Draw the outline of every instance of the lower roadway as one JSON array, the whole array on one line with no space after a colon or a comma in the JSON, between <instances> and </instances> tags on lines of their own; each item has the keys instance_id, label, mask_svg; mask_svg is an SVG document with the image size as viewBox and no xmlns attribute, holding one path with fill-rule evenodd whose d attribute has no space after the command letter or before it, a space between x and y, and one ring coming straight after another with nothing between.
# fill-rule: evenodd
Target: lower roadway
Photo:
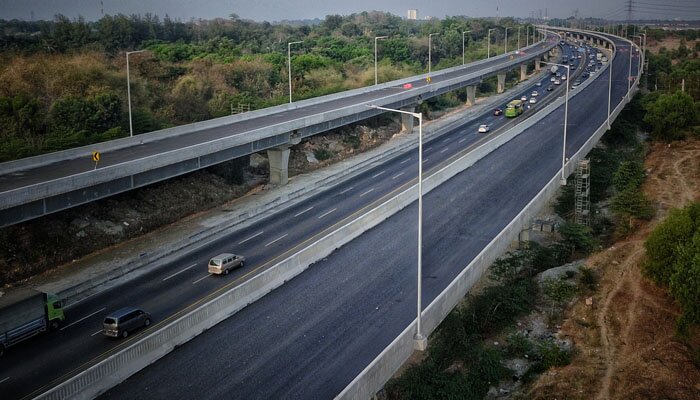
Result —
<instances>
[{"instance_id":1,"label":"lower roadway","mask_svg":"<svg viewBox=\"0 0 700 400\"><path fill-rule=\"evenodd\" d=\"M415 318L416 274L416 208L413 204L311 267L302 274L125 381L105 394L103 398L169 398L173 399L272 398L327 399L335 396ZM561 108L533 127L427 195L424 200L423 304L427 305L559 170L561 162L563 112ZM608 78L603 75L570 102L567 154L572 155L606 119ZM619 53L614 62L613 108L627 90L626 44L618 42Z\"/></svg>"}]
</instances>

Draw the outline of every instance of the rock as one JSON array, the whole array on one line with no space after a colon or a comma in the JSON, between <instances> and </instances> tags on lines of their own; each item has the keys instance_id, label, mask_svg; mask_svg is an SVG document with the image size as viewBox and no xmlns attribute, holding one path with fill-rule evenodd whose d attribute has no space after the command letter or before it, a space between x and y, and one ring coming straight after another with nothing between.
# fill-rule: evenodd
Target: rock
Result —
<instances>
[{"instance_id":1,"label":"rock","mask_svg":"<svg viewBox=\"0 0 700 400\"><path fill-rule=\"evenodd\" d=\"M585 301L586 303L586 305L591 306L593 303L593 298L591 297L587 297Z\"/></svg>"},{"instance_id":2,"label":"rock","mask_svg":"<svg viewBox=\"0 0 700 400\"><path fill-rule=\"evenodd\" d=\"M258 168L265 167L268 165L268 159L258 153L255 153L250 155L250 166L254 168Z\"/></svg>"},{"instance_id":3,"label":"rock","mask_svg":"<svg viewBox=\"0 0 700 400\"><path fill-rule=\"evenodd\" d=\"M537 275L537 281L541 284L548 278L559 280L568 277L573 273L575 275L584 264L584 260L578 260L571 263L562 266L549 269Z\"/></svg>"},{"instance_id":4,"label":"rock","mask_svg":"<svg viewBox=\"0 0 700 400\"><path fill-rule=\"evenodd\" d=\"M72 221L71 220L71 225L75 226L77 229L81 230L85 228L90 225L89 221L86 220L81 218L77 218Z\"/></svg>"},{"instance_id":5,"label":"rock","mask_svg":"<svg viewBox=\"0 0 700 400\"><path fill-rule=\"evenodd\" d=\"M346 151L344 145L338 141L332 140L331 139L328 143L328 149L333 152L338 153Z\"/></svg>"},{"instance_id":6,"label":"rock","mask_svg":"<svg viewBox=\"0 0 700 400\"><path fill-rule=\"evenodd\" d=\"M308 150L307 150L304 152L306 157L307 162L314 164L320 163L319 162L312 151Z\"/></svg>"}]
</instances>

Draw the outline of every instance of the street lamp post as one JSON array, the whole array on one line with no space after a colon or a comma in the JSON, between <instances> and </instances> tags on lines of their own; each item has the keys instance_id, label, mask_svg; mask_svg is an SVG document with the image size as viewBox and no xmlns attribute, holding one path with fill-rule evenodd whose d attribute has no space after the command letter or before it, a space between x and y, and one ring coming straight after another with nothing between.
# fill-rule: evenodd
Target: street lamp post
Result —
<instances>
[{"instance_id":1,"label":"street lamp post","mask_svg":"<svg viewBox=\"0 0 700 400\"><path fill-rule=\"evenodd\" d=\"M292 89L291 68L291 46L294 44L299 44L303 42L301 41L297 41L293 42L289 42L288 45L288 69L289 91L289 103L292 103Z\"/></svg>"},{"instance_id":2,"label":"street lamp post","mask_svg":"<svg viewBox=\"0 0 700 400\"><path fill-rule=\"evenodd\" d=\"M417 113L381 107L374 105L368 105L369 107L381 110L395 112L410 115L418 119L419 123L419 136L418 179L418 244L417 277L417 319L416 332L414 336L414 349L422 351L427 348L427 339L422 333L422 318L421 314L422 308L421 298L422 292L422 193L422 165L423 161L422 152L422 113Z\"/></svg>"},{"instance_id":3,"label":"street lamp post","mask_svg":"<svg viewBox=\"0 0 700 400\"><path fill-rule=\"evenodd\" d=\"M495 30L495 28L490 28L489 30L488 28L487 49L487 58L490 58L490 35L491 31Z\"/></svg>"},{"instance_id":4,"label":"street lamp post","mask_svg":"<svg viewBox=\"0 0 700 400\"><path fill-rule=\"evenodd\" d=\"M471 32L471 30L467 30L469 31L464 31L462 32L463 38L463 61L462 65L465 65L465 34Z\"/></svg>"},{"instance_id":5,"label":"street lamp post","mask_svg":"<svg viewBox=\"0 0 700 400\"><path fill-rule=\"evenodd\" d=\"M430 33L429 36L429 51L428 74L428 78L430 78L431 70L431 48L432 36L435 35L439 35L439 33Z\"/></svg>"},{"instance_id":6,"label":"street lamp post","mask_svg":"<svg viewBox=\"0 0 700 400\"><path fill-rule=\"evenodd\" d=\"M379 36L374 38L374 56L375 66L374 70L375 80L375 85L379 84L378 83L378 79L377 58L377 41L381 39L385 39L389 37L387 36Z\"/></svg>"},{"instance_id":7,"label":"street lamp post","mask_svg":"<svg viewBox=\"0 0 700 400\"><path fill-rule=\"evenodd\" d=\"M629 102L630 99L631 81L631 67L632 61L633 43L631 40L629 43L629 66L627 79L628 85L628 91L626 96Z\"/></svg>"},{"instance_id":8,"label":"street lamp post","mask_svg":"<svg viewBox=\"0 0 700 400\"><path fill-rule=\"evenodd\" d=\"M518 26L518 34L517 47L519 51L520 48L520 34L521 26Z\"/></svg>"},{"instance_id":9,"label":"street lamp post","mask_svg":"<svg viewBox=\"0 0 700 400\"><path fill-rule=\"evenodd\" d=\"M569 84L570 72L570 67L567 65L548 62L544 64L560 66L567 69L567 80L566 87L565 104L564 127L564 135L562 155L562 170L561 174L560 183L563 187L566 185L565 167L566 159L566 144L567 134L568 112Z\"/></svg>"},{"instance_id":10,"label":"street lamp post","mask_svg":"<svg viewBox=\"0 0 700 400\"><path fill-rule=\"evenodd\" d=\"M505 27L505 31L504 48L504 54L507 54L507 40L508 38L507 33L509 28L507 27Z\"/></svg>"},{"instance_id":11,"label":"street lamp post","mask_svg":"<svg viewBox=\"0 0 700 400\"><path fill-rule=\"evenodd\" d=\"M132 138L133 134L132 113L131 103L130 90L130 78L129 59L129 55L132 54L145 52L147 50L140 50L136 51L126 51L126 58L127 80L127 91L128 103L129 121L130 135Z\"/></svg>"},{"instance_id":12,"label":"street lamp post","mask_svg":"<svg viewBox=\"0 0 700 400\"><path fill-rule=\"evenodd\" d=\"M529 29L530 25L526 26L526 47L529 46Z\"/></svg>"},{"instance_id":13,"label":"street lamp post","mask_svg":"<svg viewBox=\"0 0 700 400\"><path fill-rule=\"evenodd\" d=\"M610 117L611 115L611 101L612 79L612 72L613 64L612 51L611 51L609 63L609 88L608 105L607 126L609 130L611 127Z\"/></svg>"}]
</instances>

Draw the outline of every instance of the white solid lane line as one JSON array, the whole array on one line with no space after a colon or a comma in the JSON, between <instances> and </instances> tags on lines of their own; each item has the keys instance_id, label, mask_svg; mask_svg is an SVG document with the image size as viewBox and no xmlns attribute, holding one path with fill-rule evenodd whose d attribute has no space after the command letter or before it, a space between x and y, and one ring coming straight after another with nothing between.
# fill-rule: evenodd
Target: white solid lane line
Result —
<instances>
[{"instance_id":1,"label":"white solid lane line","mask_svg":"<svg viewBox=\"0 0 700 400\"><path fill-rule=\"evenodd\" d=\"M393 177L392 176L392 180L393 180L403 175L406 172L402 172L398 174Z\"/></svg>"},{"instance_id":2,"label":"white solid lane line","mask_svg":"<svg viewBox=\"0 0 700 400\"><path fill-rule=\"evenodd\" d=\"M65 326L60 329L60 331L62 331L68 328L85 320L91 317L96 314L97 314L106 310L106 307L104 307L84 317Z\"/></svg>"},{"instance_id":3,"label":"white solid lane line","mask_svg":"<svg viewBox=\"0 0 700 400\"><path fill-rule=\"evenodd\" d=\"M447 138L446 140L445 138L442 142L442 143L446 143L452 140L450 139L452 138Z\"/></svg>"},{"instance_id":4,"label":"white solid lane line","mask_svg":"<svg viewBox=\"0 0 700 400\"><path fill-rule=\"evenodd\" d=\"M99 330L99 331L94 332L96 333L91 334L91 337L101 333L103 332L103 330Z\"/></svg>"},{"instance_id":5,"label":"white solid lane line","mask_svg":"<svg viewBox=\"0 0 700 400\"><path fill-rule=\"evenodd\" d=\"M426 158L424 160L423 158L423 163L429 162L427 161L430 159Z\"/></svg>"},{"instance_id":6,"label":"white solid lane line","mask_svg":"<svg viewBox=\"0 0 700 400\"><path fill-rule=\"evenodd\" d=\"M209 277L210 276L212 275L210 274L209 274L191 283L194 284L195 284Z\"/></svg>"},{"instance_id":7,"label":"white solid lane line","mask_svg":"<svg viewBox=\"0 0 700 400\"><path fill-rule=\"evenodd\" d=\"M361 194L360 197L362 197L367 194L373 191L375 189L373 188L372 188L367 191Z\"/></svg>"},{"instance_id":8,"label":"white solid lane line","mask_svg":"<svg viewBox=\"0 0 700 400\"><path fill-rule=\"evenodd\" d=\"M181 273L186 271L195 266L197 265L195 264L193 264L189 266L167 277L161 280L164 281L165 281Z\"/></svg>"},{"instance_id":9,"label":"white solid lane line","mask_svg":"<svg viewBox=\"0 0 700 400\"><path fill-rule=\"evenodd\" d=\"M286 237L287 235L288 237L288 234L284 234L284 235L266 244L265 247L269 246L278 241Z\"/></svg>"},{"instance_id":10,"label":"white solid lane line","mask_svg":"<svg viewBox=\"0 0 700 400\"><path fill-rule=\"evenodd\" d=\"M313 206L310 207L294 215L294 217L297 217L313 209L315 207Z\"/></svg>"},{"instance_id":11,"label":"white solid lane line","mask_svg":"<svg viewBox=\"0 0 700 400\"><path fill-rule=\"evenodd\" d=\"M408 158L400 162L400 164L403 164L411 160L411 158Z\"/></svg>"},{"instance_id":12,"label":"white solid lane line","mask_svg":"<svg viewBox=\"0 0 700 400\"><path fill-rule=\"evenodd\" d=\"M447 151L448 149L449 151L449 147L445 147L444 149L439 152L442 153L443 153Z\"/></svg>"},{"instance_id":13,"label":"white solid lane line","mask_svg":"<svg viewBox=\"0 0 700 400\"><path fill-rule=\"evenodd\" d=\"M337 208L333 208L333 209L319 216L318 219L320 219L324 217L337 210Z\"/></svg>"},{"instance_id":14,"label":"white solid lane line","mask_svg":"<svg viewBox=\"0 0 700 400\"><path fill-rule=\"evenodd\" d=\"M10 377L7 377L1 380L0 379L0 383L2 383L10 379Z\"/></svg>"},{"instance_id":15,"label":"white solid lane line","mask_svg":"<svg viewBox=\"0 0 700 400\"><path fill-rule=\"evenodd\" d=\"M341 195L346 193L354 188L355 187L351 187L347 189L346 189L339 193L340 195L341 193Z\"/></svg>"},{"instance_id":16,"label":"white solid lane line","mask_svg":"<svg viewBox=\"0 0 700 400\"><path fill-rule=\"evenodd\" d=\"M382 171L372 176L372 178L375 178L385 173L387 171L385 170Z\"/></svg>"},{"instance_id":17,"label":"white solid lane line","mask_svg":"<svg viewBox=\"0 0 700 400\"><path fill-rule=\"evenodd\" d=\"M462 139L457 143L462 143L466 141L466 138L464 138Z\"/></svg>"},{"instance_id":18,"label":"white solid lane line","mask_svg":"<svg viewBox=\"0 0 700 400\"><path fill-rule=\"evenodd\" d=\"M238 245L243 244L248 241L264 233L264 231L261 231L239 242Z\"/></svg>"},{"instance_id":19,"label":"white solid lane line","mask_svg":"<svg viewBox=\"0 0 700 400\"><path fill-rule=\"evenodd\" d=\"M429 147L423 150L425 151L426 151L426 152L431 150L432 149L432 145L431 147Z\"/></svg>"}]
</instances>

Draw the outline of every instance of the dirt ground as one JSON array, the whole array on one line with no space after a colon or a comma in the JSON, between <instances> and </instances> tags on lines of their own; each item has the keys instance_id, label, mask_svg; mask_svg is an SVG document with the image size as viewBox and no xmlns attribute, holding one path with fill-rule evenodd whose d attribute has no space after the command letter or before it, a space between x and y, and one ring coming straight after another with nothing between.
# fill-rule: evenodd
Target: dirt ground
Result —
<instances>
[{"instance_id":1,"label":"dirt ground","mask_svg":"<svg viewBox=\"0 0 700 400\"><path fill-rule=\"evenodd\" d=\"M700 399L700 330L696 328L686 340L676 337L675 324L679 311L671 296L641 275L640 264L644 256L644 239L672 208L679 208L691 201L700 201L700 139L670 145L658 144L653 146L646 161L647 177L644 190L657 206L657 215L651 222L641 225L633 235L609 248L591 256L585 263L599 272L600 278L599 286L589 306L584 298L569 310L558 337L572 339L575 349L571 364L565 367L553 369L544 374L531 386L527 399Z\"/></svg>"}]
</instances>

